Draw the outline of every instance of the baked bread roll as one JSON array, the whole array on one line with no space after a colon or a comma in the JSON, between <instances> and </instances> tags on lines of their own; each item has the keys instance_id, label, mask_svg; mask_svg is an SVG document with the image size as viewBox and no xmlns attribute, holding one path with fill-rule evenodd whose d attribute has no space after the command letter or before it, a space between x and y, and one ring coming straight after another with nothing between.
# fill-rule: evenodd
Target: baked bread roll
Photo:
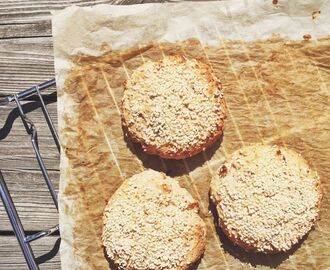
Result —
<instances>
[{"instance_id":1,"label":"baked bread roll","mask_svg":"<svg viewBox=\"0 0 330 270\"><path fill-rule=\"evenodd\" d=\"M223 134L225 114L225 104L220 84L208 66L196 60L189 60L181 56L169 56L158 62L147 62L135 70L126 85L122 101L122 124L133 141L140 143L145 151L150 154L156 154L163 158L170 159L183 159L199 153L218 139Z\"/></svg>"},{"instance_id":2,"label":"baked bread roll","mask_svg":"<svg viewBox=\"0 0 330 270\"><path fill-rule=\"evenodd\" d=\"M232 241L246 250L267 253L274 253L288 250L310 231L319 216L322 195L319 178L302 157L293 151L282 147L274 146L254 145L235 152L229 161L220 168L217 175L212 179L210 190L211 199L215 203L219 218L219 224L223 231Z\"/></svg>"},{"instance_id":3,"label":"baked bread roll","mask_svg":"<svg viewBox=\"0 0 330 270\"><path fill-rule=\"evenodd\" d=\"M102 241L108 256L120 269L135 270L144 270L187 269L201 257L205 249L206 237L206 226L198 213L199 209L198 203L185 189L180 187L176 180L154 170L147 170L126 180L110 199L104 211Z\"/></svg>"}]
</instances>

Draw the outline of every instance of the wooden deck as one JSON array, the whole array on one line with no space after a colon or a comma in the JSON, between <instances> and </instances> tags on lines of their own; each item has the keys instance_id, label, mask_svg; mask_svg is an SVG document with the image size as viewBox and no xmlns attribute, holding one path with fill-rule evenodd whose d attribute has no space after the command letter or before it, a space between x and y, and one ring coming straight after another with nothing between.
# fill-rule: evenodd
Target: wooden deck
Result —
<instances>
[{"instance_id":1,"label":"wooden deck","mask_svg":"<svg viewBox=\"0 0 330 270\"><path fill-rule=\"evenodd\" d=\"M143 3L149 1L129 0L121 0L107 1L103 0L85 1L76 1L59 0L53 1L9 0L0 2L0 97L15 93L54 77L54 66L50 14L50 10L62 9L72 4L84 6L104 3L123 4ZM17 109L13 104L0 108L0 167L22 221L27 234L42 230L58 224L58 216L34 155L30 140L19 117ZM42 114L39 104L31 99L23 102L25 111L37 126L39 143L42 155L54 184L58 187L59 173L59 155ZM0 269L28 269L3 206L0 199ZM41 269L60 269L60 261L58 252L60 240L57 234L33 242L32 247L38 259ZM46 104L55 123L57 122L56 103L56 89L54 88L46 91Z\"/></svg>"}]
</instances>

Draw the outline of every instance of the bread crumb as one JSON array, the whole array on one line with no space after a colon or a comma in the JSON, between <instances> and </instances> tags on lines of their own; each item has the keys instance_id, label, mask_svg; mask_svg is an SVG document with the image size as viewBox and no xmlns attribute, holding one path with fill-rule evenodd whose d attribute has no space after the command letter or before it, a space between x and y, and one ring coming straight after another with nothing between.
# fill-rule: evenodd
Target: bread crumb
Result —
<instances>
[{"instance_id":1,"label":"bread crumb","mask_svg":"<svg viewBox=\"0 0 330 270\"><path fill-rule=\"evenodd\" d=\"M224 165L221 167L220 167L219 171L219 175L222 177L226 175L228 171L227 167Z\"/></svg>"},{"instance_id":2,"label":"bread crumb","mask_svg":"<svg viewBox=\"0 0 330 270\"><path fill-rule=\"evenodd\" d=\"M317 11L313 11L312 16L312 18L313 20L317 18L321 13L321 11L319 10Z\"/></svg>"},{"instance_id":3,"label":"bread crumb","mask_svg":"<svg viewBox=\"0 0 330 270\"><path fill-rule=\"evenodd\" d=\"M303 34L303 39L306 41L308 41L312 38L310 34L305 34L304 36Z\"/></svg>"},{"instance_id":4,"label":"bread crumb","mask_svg":"<svg viewBox=\"0 0 330 270\"><path fill-rule=\"evenodd\" d=\"M171 187L167 184L162 184L162 188L164 192L170 193L172 191Z\"/></svg>"}]
</instances>

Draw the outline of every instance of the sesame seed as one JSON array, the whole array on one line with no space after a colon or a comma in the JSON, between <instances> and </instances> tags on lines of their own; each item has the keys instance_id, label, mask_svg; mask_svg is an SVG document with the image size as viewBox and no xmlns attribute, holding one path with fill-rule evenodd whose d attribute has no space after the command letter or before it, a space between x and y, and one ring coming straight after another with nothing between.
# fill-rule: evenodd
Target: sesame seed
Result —
<instances>
[{"instance_id":1,"label":"sesame seed","mask_svg":"<svg viewBox=\"0 0 330 270\"><path fill-rule=\"evenodd\" d=\"M205 246L205 240L206 230L204 222L197 213L198 208L198 204L187 191L179 186L175 179L165 176L158 172L148 170L127 179L111 198L104 212L104 225L102 239L103 243L106 248L107 255L122 269L186 269L190 263L186 260L197 260L201 253L194 250L198 242ZM185 264L185 267L178 267Z\"/></svg>"},{"instance_id":2,"label":"sesame seed","mask_svg":"<svg viewBox=\"0 0 330 270\"><path fill-rule=\"evenodd\" d=\"M219 137L222 133L225 115L225 107L220 85L208 67L194 59L190 60L177 56L169 56L158 62L147 62L134 71L124 92L122 106L123 111L127 112L124 120L132 137L141 142L146 151L154 151L151 153L167 157L181 156L183 158L190 154L202 151L215 137Z\"/></svg>"},{"instance_id":3,"label":"sesame seed","mask_svg":"<svg viewBox=\"0 0 330 270\"><path fill-rule=\"evenodd\" d=\"M211 183L211 198L217 205L220 221L220 225L225 224L225 231L229 237L237 238L239 244L248 249L267 253L288 250L304 236L313 226L318 217L321 198L322 196L319 185L319 179L316 173L311 171L305 161L296 153L285 148L264 146L259 145L247 147L235 152L230 160L221 167ZM229 169L223 175L223 166ZM238 162L242 166L237 166Z\"/></svg>"}]
</instances>

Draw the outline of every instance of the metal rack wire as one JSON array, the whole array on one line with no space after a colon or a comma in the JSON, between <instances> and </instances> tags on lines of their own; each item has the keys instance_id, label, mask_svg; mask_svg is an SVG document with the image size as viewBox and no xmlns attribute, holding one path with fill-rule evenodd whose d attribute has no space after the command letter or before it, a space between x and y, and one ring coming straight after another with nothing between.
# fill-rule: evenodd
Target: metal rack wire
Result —
<instances>
[{"instance_id":1,"label":"metal rack wire","mask_svg":"<svg viewBox=\"0 0 330 270\"><path fill-rule=\"evenodd\" d=\"M56 191L50 178L39 150L36 125L26 116L20 101L32 95L37 95L41 105L43 113L58 150L60 153L60 145L58 136L56 130L48 112L41 94L41 91L55 85L55 78L13 95L0 99L0 105L4 106L12 102L16 103L20 117L27 132L31 139L32 146L36 155L36 158L55 205L58 210L58 203ZM28 266L30 270L35 270L39 269L38 265L30 245L31 242L58 231L59 227L57 225L47 230L44 230L31 235L26 236L21 221L14 204L0 169L0 195L14 231L19 243Z\"/></svg>"}]
</instances>

